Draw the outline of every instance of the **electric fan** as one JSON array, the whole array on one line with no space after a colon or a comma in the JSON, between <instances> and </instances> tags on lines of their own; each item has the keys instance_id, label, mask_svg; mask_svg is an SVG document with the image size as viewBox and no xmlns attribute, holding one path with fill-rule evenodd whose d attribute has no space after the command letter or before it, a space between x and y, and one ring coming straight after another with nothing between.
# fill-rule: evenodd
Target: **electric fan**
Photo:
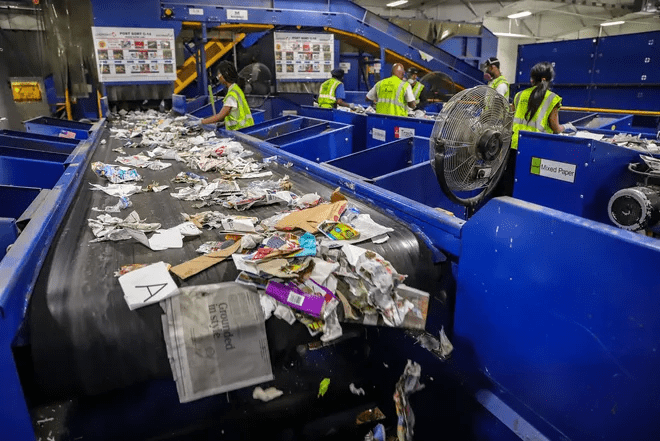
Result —
<instances>
[{"instance_id":1,"label":"electric fan","mask_svg":"<svg viewBox=\"0 0 660 441\"><path fill-rule=\"evenodd\" d=\"M257 62L248 65L242 69L238 74L240 77L245 79L245 87L243 91L245 95L269 95L272 77L270 69L264 64Z\"/></svg>"},{"instance_id":2,"label":"electric fan","mask_svg":"<svg viewBox=\"0 0 660 441\"><path fill-rule=\"evenodd\" d=\"M435 122L430 141L430 161L442 190L453 202L472 208L491 193L501 176L511 142L513 115L507 100L494 89L483 85L461 91L445 103Z\"/></svg>"},{"instance_id":3,"label":"electric fan","mask_svg":"<svg viewBox=\"0 0 660 441\"><path fill-rule=\"evenodd\" d=\"M450 76L441 72L430 72L422 77L419 81L426 86L425 96L430 100L436 100L446 102L458 92L458 88L455 84Z\"/></svg>"}]
</instances>

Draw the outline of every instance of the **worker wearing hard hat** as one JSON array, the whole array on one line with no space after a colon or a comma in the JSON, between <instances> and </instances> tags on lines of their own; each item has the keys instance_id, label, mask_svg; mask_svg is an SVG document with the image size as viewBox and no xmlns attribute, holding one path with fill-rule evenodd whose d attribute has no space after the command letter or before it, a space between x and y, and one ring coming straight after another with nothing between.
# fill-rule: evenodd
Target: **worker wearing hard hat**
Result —
<instances>
[{"instance_id":1,"label":"worker wearing hard hat","mask_svg":"<svg viewBox=\"0 0 660 441\"><path fill-rule=\"evenodd\" d=\"M509 88L509 83L501 73L499 60L495 57L489 57L481 66L485 79L488 81L488 85L494 89L508 100L510 95Z\"/></svg>"},{"instance_id":2,"label":"worker wearing hard hat","mask_svg":"<svg viewBox=\"0 0 660 441\"><path fill-rule=\"evenodd\" d=\"M319 91L318 102L319 107L324 108L336 108L338 105L351 108L355 106L351 103L346 103L344 100L346 97L343 81L345 71L341 69L335 69L331 71L331 78L325 81L321 86Z\"/></svg>"},{"instance_id":3,"label":"worker wearing hard hat","mask_svg":"<svg viewBox=\"0 0 660 441\"><path fill-rule=\"evenodd\" d=\"M378 82L366 95L366 99L376 103L376 113L400 116L407 116L409 108L413 110L416 104L412 89L409 83L403 80L405 71L402 64L397 63L392 66L392 76Z\"/></svg>"},{"instance_id":4,"label":"worker wearing hard hat","mask_svg":"<svg viewBox=\"0 0 660 441\"><path fill-rule=\"evenodd\" d=\"M241 87L239 87L239 82L245 83L243 79L238 77L236 69L232 63L226 60L219 63L218 74L217 78L228 90L223 102L223 106L219 113L201 120L201 124L211 124L224 121L226 130L236 130L254 125L254 121L248 104Z\"/></svg>"}]
</instances>

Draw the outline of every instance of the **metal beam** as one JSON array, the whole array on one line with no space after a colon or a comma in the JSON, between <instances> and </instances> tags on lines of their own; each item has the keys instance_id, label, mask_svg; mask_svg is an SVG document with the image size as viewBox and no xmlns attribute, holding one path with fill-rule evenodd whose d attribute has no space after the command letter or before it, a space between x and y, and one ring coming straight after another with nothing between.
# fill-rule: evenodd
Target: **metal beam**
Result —
<instances>
[{"instance_id":1,"label":"metal beam","mask_svg":"<svg viewBox=\"0 0 660 441\"><path fill-rule=\"evenodd\" d=\"M471 3L467 0L461 0L461 4L462 3L473 13L475 17L479 17L479 15L475 10Z\"/></svg>"}]
</instances>

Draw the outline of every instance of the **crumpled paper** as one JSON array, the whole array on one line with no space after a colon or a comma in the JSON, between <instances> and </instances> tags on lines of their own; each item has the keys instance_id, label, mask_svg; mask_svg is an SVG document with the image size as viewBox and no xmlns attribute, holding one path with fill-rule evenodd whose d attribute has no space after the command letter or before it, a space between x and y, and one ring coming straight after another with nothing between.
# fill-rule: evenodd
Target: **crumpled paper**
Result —
<instances>
[{"instance_id":1,"label":"crumpled paper","mask_svg":"<svg viewBox=\"0 0 660 441\"><path fill-rule=\"evenodd\" d=\"M92 190L99 190L104 192L109 195L119 197L127 197L137 193L143 192L140 186L133 184L109 184L105 187L97 184L90 183Z\"/></svg>"},{"instance_id":2,"label":"crumpled paper","mask_svg":"<svg viewBox=\"0 0 660 441\"><path fill-rule=\"evenodd\" d=\"M413 441L415 420L414 414L409 402L409 396L415 392L423 389L424 385L420 383L421 372L421 368L418 363L408 360L403 372L395 387L395 392L393 397L398 417L397 428L397 436L399 441Z\"/></svg>"},{"instance_id":3,"label":"crumpled paper","mask_svg":"<svg viewBox=\"0 0 660 441\"><path fill-rule=\"evenodd\" d=\"M112 183L117 184L132 181L141 181L142 179L136 170L126 167L115 166L102 163L103 162L95 162L91 164L92 170L100 177L104 177Z\"/></svg>"},{"instance_id":4,"label":"crumpled paper","mask_svg":"<svg viewBox=\"0 0 660 441\"><path fill-rule=\"evenodd\" d=\"M116 241L121 240L126 240L132 237L129 233L125 231L126 228L145 232L158 230L162 225L159 223L147 223L141 219L136 211L132 211L125 219L122 219L105 214L100 215L95 219L88 219L88 224L96 238L92 242L108 240Z\"/></svg>"}]
</instances>

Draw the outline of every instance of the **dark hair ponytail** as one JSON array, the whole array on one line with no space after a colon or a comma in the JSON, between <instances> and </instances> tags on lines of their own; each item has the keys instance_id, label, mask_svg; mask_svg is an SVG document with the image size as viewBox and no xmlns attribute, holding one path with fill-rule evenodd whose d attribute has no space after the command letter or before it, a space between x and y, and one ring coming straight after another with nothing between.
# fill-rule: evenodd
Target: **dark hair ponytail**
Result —
<instances>
[{"instance_id":1,"label":"dark hair ponytail","mask_svg":"<svg viewBox=\"0 0 660 441\"><path fill-rule=\"evenodd\" d=\"M552 65L548 62L540 62L533 66L531 70L530 76L534 81L535 88L532 92L528 102L528 108L524 118L528 121L530 121L537 111L544 99L546 92L549 88L550 83L554 77L554 70Z\"/></svg>"}]
</instances>

